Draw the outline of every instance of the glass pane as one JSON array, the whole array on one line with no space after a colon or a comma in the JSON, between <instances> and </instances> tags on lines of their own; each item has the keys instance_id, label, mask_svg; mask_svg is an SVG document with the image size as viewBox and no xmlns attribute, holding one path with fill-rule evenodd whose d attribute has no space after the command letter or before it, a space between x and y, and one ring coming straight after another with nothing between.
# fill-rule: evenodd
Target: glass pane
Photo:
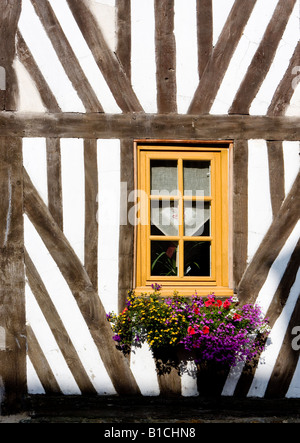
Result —
<instances>
[{"instance_id":1,"label":"glass pane","mask_svg":"<svg viewBox=\"0 0 300 443\"><path fill-rule=\"evenodd\" d=\"M210 196L211 192L210 161L184 161L183 164L184 190L184 194L188 196Z\"/></svg>"},{"instance_id":2,"label":"glass pane","mask_svg":"<svg viewBox=\"0 0 300 443\"><path fill-rule=\"evenodd\" d=\"M177 161L175 160L151 160L150 164L151 174L151 195L178 195L178 184Z\"/></svg>"},{"instance_id":3,"label":"glass pane","mask_svg":"<svg viewBox=\"0 0 300 443\"><path fill-rule=\"evenodd\" d=\"M176 201L165 200L161 201L155 200L151 200L151 235L155 235L176 236L178 235L179 215L178 210L178 202Z\"/></svg>"},{"instance_id":4,"label":"glass pane","mask_svg":"<svg viewBox=\"0 0 300 443\"><path fill-rule=\"evenodd\" d=\"M210 202L196 201L184 201L184 236L211 236L211 206Z\"/></svg>"},{"instance_id":5,"label":"glass pane","mask_svg":"<svg viewBox=\"0 0 300 443\"><path fill-rule=\"evenodd\" d=\"M178 276L179 259L178 248L178 242L162 241L151 241L151 276Z\"/></svg>"},{"instance_id":6,"label":"glass pane","mask_svg":"<svg viewBox=\"0 0 300 443\"><path fill-rule=\"evenodd\" d=\"M211 246L210 242L192 242L189 241L184 243L184 275L189 276L206 277L211 275Z\"/></svg>"}]
</instances>

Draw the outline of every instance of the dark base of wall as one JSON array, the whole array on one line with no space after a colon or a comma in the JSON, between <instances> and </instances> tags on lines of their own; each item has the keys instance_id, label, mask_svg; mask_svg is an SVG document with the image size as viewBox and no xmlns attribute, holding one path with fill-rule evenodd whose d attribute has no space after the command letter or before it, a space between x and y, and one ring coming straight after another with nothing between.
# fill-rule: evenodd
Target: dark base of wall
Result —
<instances>
[{"instance_id":1,"label":"dark base of wall","mask_svg":"<svg viewBox=\"0 0 300 443\"><path fill-rule=\"evenodd\" d=\"M177 421L190 423L205 420L214 420L239 419L255 417L279 419L285 417L289 420L300 420L300 399L240 399L228 397L211 398L193 397L164 398L160 397L95 397L73 396L38 396L29 396L26 400L26 406L27 412L32 419L46 418L62 418L99 419L103 422L114 423L143 422L164 422Z\"/></svg>"}]
</instances>

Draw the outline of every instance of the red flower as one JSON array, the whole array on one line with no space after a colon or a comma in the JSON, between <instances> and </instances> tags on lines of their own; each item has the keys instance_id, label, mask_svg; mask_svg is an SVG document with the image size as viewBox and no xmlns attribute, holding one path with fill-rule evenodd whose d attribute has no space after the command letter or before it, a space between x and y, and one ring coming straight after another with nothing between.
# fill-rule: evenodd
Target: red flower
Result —
<instances>
[{"instance_id":1,"label":"red flower","mask_svg":"<svg viewBox=\"0 0 300 443\"><path fill-rule=\"evenodd\" d=\"M196 315L199 315L200 313L200 312L199 308L195 307L193 310Z\"/></svg>"},{"instance_id":2,"label":"red flower","mask_svg":"<svg viewBox=\"0 0 300 443\"><path fill-rule=\"evenodd\" d=\"M217 300L215 303L215 306L221 307L222 305L222 301L221 300Z\"/></svg>"},{"instance_id":3,"label":"red flower","mask_svg":"<svg viewBox=\"0 0 300 443\"><path fill-rule=\"evenodd\" d=\"M209 300L205 301L205 306L208 307L212 305L213 303L213 301L212 300Z\"/></svg>"},{"instance_id":4,"label":"red flower","mask_svg":"<svg viewBox=\"0 0 300 443\"><path fill-rule=\"evenodd\" d=\"M226 310L227 309L230 307L231 303L227 300L225 300L223 304L223 306Z\"/></svg>"},{"instance_id":5,"label":"red flower","mask_svg":"<svg viewBox=\"0 0 300 443\"><path fill-rule=\"evenodd\" d=\"M239 320L243 317L239 314L236 314L235 312L233 319L234 320Z\"/></svg>"},{"instance_id":6,"label":"red flower","mask_svg":"<svg viewBox=\"0 0 300 443\"><path fill-rule=\"evenodd\" d=\"M189 326L187 331L189 335L195 335L196 333L195 329L193 327Z\"/></svg>"},{"instance_id":7,"label":"red flower","mask_svg":"<svg viewBox=\"0 0 300 443\"><path fill-rule=\"evenodd\" d=\"M205 334L209 334L209 327L208 326L204 326L202 330L202 333Z\"/></svg>"}]
</instances>

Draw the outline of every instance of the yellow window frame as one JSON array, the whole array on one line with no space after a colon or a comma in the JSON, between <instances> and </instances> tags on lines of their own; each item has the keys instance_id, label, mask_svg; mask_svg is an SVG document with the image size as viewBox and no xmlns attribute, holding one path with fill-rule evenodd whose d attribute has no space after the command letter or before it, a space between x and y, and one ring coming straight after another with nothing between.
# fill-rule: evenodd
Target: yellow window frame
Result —
<instances>
[{"instance_id":1,"label":"yellow window frame","mask_svg":"<svg viewBox=\"0 0 300 443\"><path fill-rule=\"evenodd\" d=\"M162 295L169 296L176 290L182 295L194 295L196 290L198 295L205 296L213 292L218 296L231 296L234 291L230 288L229 223L229 160L232 143L205 143L180 145L175 144L161 145L151 145L136 143L136 188L138 189L137 204L139 208L138 217L138 222L136 226L135 281L135 293L139 294L151 291L151 285L155 283L162 285ZM150 231L151 225L151 211L150 206L152 200L163 200L165 196L151 196L150 183L150 160L176 160L178 164L178 196L172 196L171 199L178 202L180 222L178 236L153 236ZM185 160L210 161L211 167L211 196L196 197L184 196L183 173L183 164ZM211 205L211 231L209 237L189 237L184 235L183 210L184 201L195 200L209 201ZM179 276L151 276L151 242L156 240L165 241L177 241L179 248ZM206 241L211 243L211 271L210 276L202 277L196 277L184 276L184 244L188 241Z\"/></svg>"}]
</instances>

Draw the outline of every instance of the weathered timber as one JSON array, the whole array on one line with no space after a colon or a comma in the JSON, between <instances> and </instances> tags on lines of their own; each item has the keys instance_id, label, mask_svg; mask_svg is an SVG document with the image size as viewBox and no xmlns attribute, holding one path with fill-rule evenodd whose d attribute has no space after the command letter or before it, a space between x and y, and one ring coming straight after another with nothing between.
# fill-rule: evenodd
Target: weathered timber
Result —
<instances>
[{"instance_id":1,"label":"weathered timber","mask_svg":"<svg viewBox=\"0 0 300 443\"><path fill-rule=\"evenodd\" d=\"M98 177L97 154L97 140L84 140L84 156L85 178L85 268L96 291L98 290L98 209Z\"/></svg>"},{"instance_id":2,"label":"weathered timber","mask_svg":"<svg viewBox=\"0 0 300 443\"><path fill-rule=\"evenodd\" d=\"M50 39L58 57L60 60L65 71L84 106L87 112L103 112L103 109L84 72L80 65L72 48L66 37L56 16L48 0L31 0L36 12L40 19Z\"/></svg>"},{"instance_id":3,"label":"weathered timber","mask_svg":"<svg viewBox=\"0 0 300 443\"><path fill-rule=\"evenodd\" d=\"M232 219L233 223L233 271L234 287L237 288L239 283L246 268L247 264L248 236L248 141L244 140L237 140L234 142L233 157L233 215Z\"/></svg>"},{"instance_id":4,"label":"weathered timber","mask_svg":"<svg viewBox=\"0 0 300 443\"><path fill-rule=\"evenodd\" d=\"M300 240L299 240L292 254L284 274L277 289L265 317L269 318L269 326L272 328L281 314L289 296L291 288L294 284L299 267L300 261ZM235 395L245 397L249 391L253 381L259 360L258 356L252 364L246 364L244 368L235 390ZM270 396L278 393L278 385L276 388L272 381L272 387L270 387ZM291 347L291 336L290 338L289 344ZM288 362L285 363L289 366ZM284 398L285 393L283 395Z\"/></svg>"},{"instance_id":5,"label":"weathered timber","mask_svg":"<svg viewBox=\"0 0 300 443\"><path fill-rule=\"evenodd\" d=\"M213 49L213 9L212 0L197 0L197 25L198 47L198 68L199 74L200 80L203 73L211 56Z\"/></svg>"},{"instance_id":6,"label":"weathered timber","mask_svg":"<svg viewBox=\"0 0 300 443\"><path fill-rule=\"evenodd\" d=\"M1 375L4 386L4 409L9 412L15 412L21 408L22 400L26 392L26 339L25 316L25 291L23 213L23 184L22 161L22 139L1 138L0 143L0 270L0 326L5 333L4 351L1 351Z\"/></svg>"},{"instance_id":7,"label":"weathered timber","mask_svg":"<svg viewBox=\"0 0 300 443\"><path fill-rule=\"evenodd\" d=\"M205 114L209 112L216 96L234 52L242 35L244 29L256 3L256 0L236 0L225 24L221 34L208 62L202 76L187 113L192 114Z\"/></svg>"},{"instance_id":8,"label":"weathered timber","mask_svg":"<svg viewBox=\"0 0 300 443\"><path fill-rule=\"evenodd\" d=\"M96 62L104 77L117 103L123 112L143 112L143 109L138 100L122 65L114 53L109 48L104 38L101 30L89 8L86 0L67 0L69 6L86 41L94 57Z\"/></svg>"},{"instance_id":9,"label":"weathered timber","mask_svg":"<svg viewBox=\"0 0 300 443\"><path fill-rule=\"evenodd\" d=\"M229 113L236 114L249 114L250 107L271 66L281 39L297 0L280 0L278 3L270 22L245 76L235 97Z\"/></svg>"},{"instance_id":10,"label":"weathered timber","mask_svg":"<svg viewBox=\"0 0 300 443\"><path fill-rule=\"evenodd\" d=\"M53 93L40 70L29 49L22 35L18 29L17 34L17 54L19 59L27 70L31 77L40 95L42 101L48 112L61 112L61 109Z\"/></svg>"},{"instance_id":11,"label":"weathered timber","mask_svg":"<svg viewBox=\"0 0 300 443\"><path fill-rule=\"evenodd\" d=\"M63 394L56 379L44 353L36 338L36 337L29 323L26 328L28 340L28 355L33 366L38 376L41 383L46 394L50 395L57 394Z\"/></svg>"},{"instance_id":12,"label":"weathered timber","mask_svg":"<svg viewBox=\"0 0 300 443\"><path fill-rule=\"evenodd\" d=\"M62 193L61 163L61 155L60 140L55 138L46 138L47 164L47 171L48 193L48 204L49 210L55 220L61 229L63 228L63 216Z\"/></svg>"},{"instance_id":13,"label":"weathered timber","mask_svg":"<svg viewBox=\"0 0 300 443\"><path fill-rule=\"evenodd\" d=\"M0 112L0 137L12 135L18 137L80 138L87 139L100 138L105 139L120 138L186 140L230 140L237 139L244 140L251 139L282 140L295 141L300 140L300 117L287 117L220 115L180 115L168 114L164 115L156 114L86 114L64 113L53 114L43 113L22 113Z\"/></svg>"},{"instance_id":14,"label":"weathered timber","mask_svg":"<svg viewBox=\"0 0 300 443\"><path fill-rule=\"evenodd\" d=\"M128 215L134 203L132 198L132 194L134 190L134 163L133 140L128 140L121 140L121 159L120 163L121 167L121 177L120 177L122 185L121 189L120 210L121 220L120 218L119 251L119 260L118 297L118 304L119 310L121 313L126 306L127 291L133 288L134 260L134 225L128 221Z\"/></svg>"},{"instance_id":15,"label":"weathered timber","mask_svg":"<svg viewBox=\"0 0 300 443\"><path fill-rule=\"evenodd\" d=\"M116 54L121 63L128 78L131 79L131 42L132 44L131 35L131 3L126 0L116 0L117 16L117 31L116 29L117 37Z\"/></svg>"},{"instance_id":16,"label":"weathered timber","mask_svg":"<svg viewBox=\"0 0 300 443\"><path fill-rule=\"evenodd\" d=\"M290 101L295 91L295 83L297 83L297 75L298 71L295 72L295 68L297 69L300 65L300 41L298 43L289 64L288 68L284 76L278 86L273 97L270 105L266 114L272 116L284 115L290 103Z\"/></svg>"},{"instance_id":17,"label":"weathered timber","mask_svg":"<svg viewBox=\"0 0 300 443\"><path fill-rule=\"evenodd\" d=\"M242 303L251 303L255 302L257 296L265 280L272 265L293 229L299 219L300 207L300 173L298 173L292 188L281 207L277 215L267 233L261 243L251 262L243 276L238 289L239 298Z\"/></svg>"},{"instance_id":18,"label":"weathered timber","mask_svg":"<svg viewBox=\"0 0 300 443\"><path fill-rule=\"evenodd\" d=\"M266 398L284 398L287 393L289 387L292 380L299 360L300 352L292 347L291 342L293 338L292 331L295 326L299 326L300 310L300 293L288 326L284 339L268 384L265 395Z\"/></svg>"},{"instance_id":19,"label":"weathered timber","mask_svg":"<svg viewBox=\"0 0 300 443\"><path fill-rule=\"evenodd\" d=\"M10 110L12 111L17 109L18 89L17 79L13 65L15 54L15 37L17 29L17 25L21 11L21 0L2 0L0 3L0 67L5 68L6 88L0 95L0 110Z\"/></svg>"},{"instance_id":20,"label":"weathered timber","mask_svg":"<svg viewBox=\"0 0 300 443\"><path fill-rule=\"evenodd\" d=\"M155 37L156 59L157 99L158 113L177 113L177 95L176 72L176 45L174 31L174 0L155 0Z\"/></svg>"},{"instance_id":21,"label":"weathered timber","mask_svg":"<svg viewBox=\"0 0 300 443\"><path fill-rule=\"evenodd\" d=\"M106 314L102 303L97 293L94 288L88 275L69 243L51 215L48 209L34 187L26 171L24 169L24 203L26 213L36 229L52 257L56 263L70 288L97 347L100 356L115 388L117 393L125 395L139 395L140 391L128 364L125 357L116 348L112 339L113 334L110 326L106 318Z\"/></svg>"},{"instance_id":22,"label":"weathered timber","mask_svg":"<svg viewBox=\"0 0 300 443\"><path fill-rule=\"evenodd\" d=\"M38 272L27 251L25 251L25 255L26 275L32 292L51 330L59 348L82 394L87 395L97 394L91 382L83 366L76 350L73 344L50 296ZM40 380L49 380L49 370L47 366L39 364L39 359L41 355L40 348L35 345L35 337L31 334L28 338L29 355L31 360L39 375ZM44 390L51 394L56 393L56 386L52 385L46 390L43 382Z\"/></svg>"},{"instance_id":23,"label":"weathered timber","mask_svg":"<svg viewBox=\"0 0 300 443\"><path fill-rule=\"evenodd\" d=\"M284 178L285 174L284 164L283 149L283 142L267 142L268 157L269 167L269 172L270 192L273 217L277 217L276 216L284 200L285 196L285 182Z\"/></svg>"}]
</instances>

